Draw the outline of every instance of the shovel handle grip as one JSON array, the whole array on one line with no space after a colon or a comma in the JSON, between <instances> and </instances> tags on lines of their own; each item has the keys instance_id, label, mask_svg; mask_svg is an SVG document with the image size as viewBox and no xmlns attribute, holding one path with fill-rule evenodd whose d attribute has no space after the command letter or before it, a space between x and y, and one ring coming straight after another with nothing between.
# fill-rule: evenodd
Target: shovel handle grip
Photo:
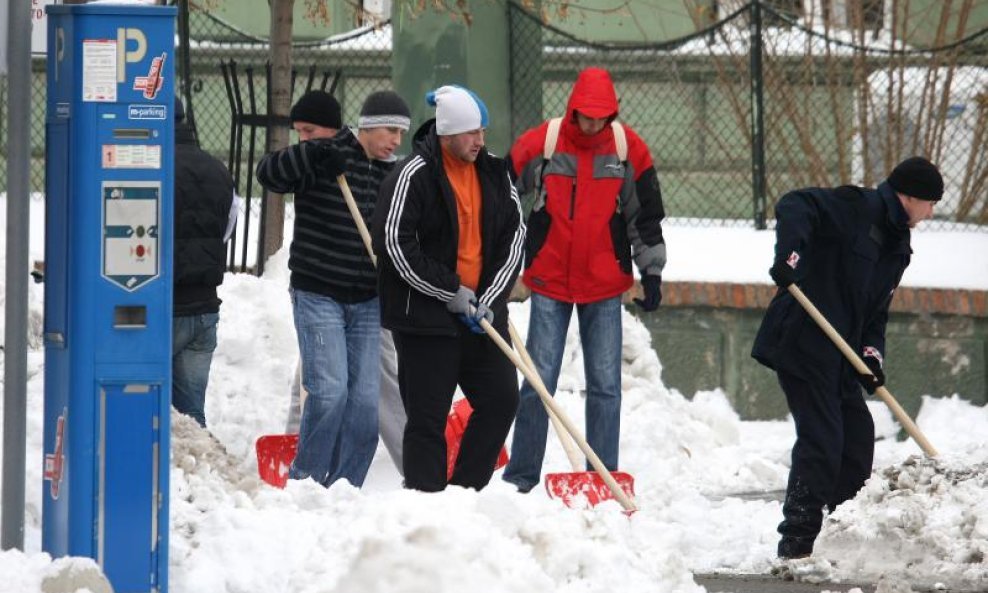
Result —
<instances>
[{"instance_id":1,"label":"shovel handle grip","mask_svg":"<svg viewBox=\"0 0 988 593\"><path fill-rule=\"evenodd\" d=\"M559 439L574 472L584 471L583 459L557 417L550 408L546 407L547 414L552 424L554 431ZM548 392L528 351L514 325L509 319L508 324L509 334L516 350L544 390Z\"/></svg>"},{"instance_id":2,"label":"shovel handle grip","mask_svg":"<svg viewBox=\"0 0 988 593\"><path fill-rule=\"evenodd\" d=\"M788 290L838 348L852 365L859 374L872 374L867 366L829 322L801 290L794 284L790 284ZM889 391L882 385L876 390L876 394L889 407L893 414L909 435L920 447L928 457L934 457L938 455L937 451Z\"/></svg>"},{"instance_id":3,"label":"shovel handle grip","mask_svg":"<svg viewBox=\"0 0 988 593\"><path fill-rule=\"evenodd\" d=\"M556 415L563 426L586 456L592 466L611 491L615 498L626 511L636 511L637 507L624 492L603 463L551 396L536 375L525 364L520 357L485 318L478 322L488 335L522 373L534 388L542 400L543 404Z\"/></svg>"}]
</instances>

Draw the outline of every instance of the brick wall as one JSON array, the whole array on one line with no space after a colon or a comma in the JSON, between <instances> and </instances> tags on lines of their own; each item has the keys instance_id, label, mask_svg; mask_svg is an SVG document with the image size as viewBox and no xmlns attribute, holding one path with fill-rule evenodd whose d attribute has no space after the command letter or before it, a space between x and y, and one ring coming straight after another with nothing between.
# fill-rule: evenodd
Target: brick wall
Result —
<instances>
[{"instance_id":1,"label":"brick wall","mask_svg":"<svg viewBox=\"0 0 988 593\"><path fill-rule=\"evenodd\" d=\"M750 358L751 346L766 308L777 289L770 284L757 284L663 281L663 303L656 313L643 313L635 306L628 307L650 330L653 345L663 365L663 382L690 397L698 390L723 389L743 418L780 418L789 413L774 373ZM900 287L894 297L887 331L886 368L889 389L912 416L920 409L923 396L944 397L956 394L976 404L988 404L988 291ZM636 286L627 297L631 296L641 288Z\"/></svg>"},{"instance_id":2,"label":"brick wall","mask_svg":"<svg viewBox=\"0 0 988 593\"><path fill-rule=\"evenodd\" d=\"M765 309L777 291L775 286L764 284L713 283L707 282L662 282L663 307L687 306L691 307L702 306L738 309ZM899 287L893 299L891 312L902 313L960 315L983 318L988 317L988 291L956 289L942 289L907 287Z\"/></svg>"}]
</instances>

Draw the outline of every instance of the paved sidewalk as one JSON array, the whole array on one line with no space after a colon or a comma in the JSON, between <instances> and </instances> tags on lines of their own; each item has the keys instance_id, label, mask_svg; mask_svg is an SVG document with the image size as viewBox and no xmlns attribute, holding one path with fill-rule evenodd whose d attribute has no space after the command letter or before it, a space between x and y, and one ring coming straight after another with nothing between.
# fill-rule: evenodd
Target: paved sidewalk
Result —
<instances>
[{"instance_id":1,"label":"paved sidewalk","mask_svg":"<svg viewBox=\"0 0 988 593\"><path fill-rule=\"evenodd\" d=\"M825 583L813 584L801 582L788 581L771 575L731 574L697 574L693 576L696 583L705 587L709 593L819 593L823 591L842 592L847 592L855 588L859 589L864 593L875 593L875 585L870 584L850 583L839 584L835 583Z\"/></svg>"}]
</instances>

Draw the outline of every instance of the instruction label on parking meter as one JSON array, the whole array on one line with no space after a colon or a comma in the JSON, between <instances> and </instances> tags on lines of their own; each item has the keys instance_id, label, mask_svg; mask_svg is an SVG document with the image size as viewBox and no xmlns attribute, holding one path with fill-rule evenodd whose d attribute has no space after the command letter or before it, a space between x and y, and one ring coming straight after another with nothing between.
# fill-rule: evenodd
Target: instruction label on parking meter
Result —
<instances>
[{"instance_id":1,"label":"instruction label on parking meter","mask_svg":"<svg viewBox=\"0 0 988 593\"><path fill-rule=\"evenodd\" d=\"M82 101L115 102L117 98L117 41L109 39L88 39L82 41L83 51L83 66Z\"/></svg>"},{"instance_id":2,"label":"instruction label on parking meter","mask_svg":"<svg viewBox=\"0 0 988 593\"><path fill-rule=\"evenodd\" d=\"M161 145L131 144L107 144L102 146L102 168L107 169L161 169Z\"/></svg>"},{"instance_id":3,"label":"instruction label on parking meter","mask_svg":"<svg viewBox=\"0 0 988 593\"><path fill-rule=\"evenodd\" d=\"M103 209L103 237L102 276L130 292L135 290L158 276L160 268L159 253L159 221L161 186L159 182L119 182L105 181L102 187Z\"/></svg>"}]
</instances>

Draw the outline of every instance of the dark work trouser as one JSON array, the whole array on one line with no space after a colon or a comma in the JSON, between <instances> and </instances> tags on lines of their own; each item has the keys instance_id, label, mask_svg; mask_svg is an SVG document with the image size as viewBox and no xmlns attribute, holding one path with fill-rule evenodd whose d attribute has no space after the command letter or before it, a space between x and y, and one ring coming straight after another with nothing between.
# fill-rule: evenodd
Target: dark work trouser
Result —
<instances>
[{"instance_id":1,"label":"dark work trouser","mask_svg":"<svg viewBox=\"0 0 988 593\"><path fill-rule=\"evenodd\" d=\"M399 387L407 415L403 444L404 487L425 491L441 491L447 484L447 450L445 438L445 428L456 386L460 387L474 410L463 435L459 453L450 484L481 489L490 481L498 455L505 441L518 406L518 385L515 366L486 334L475 334L465 331L459 337L429 336L393 332L398 360Z\"/></svg>"},{"instance_id":2,"label":"dark work trouser","mask_svg":"<svg viewBox=\"0 0 988 593\"><path fill-rule=\"evenodd\" d=\"M842 372L828 381L810 381L785 372L778 372L778 378L794 418L797 438L792 450L792 462L783 509L784 519L777 529L782 536L778 552L780 556L787 557L809 554L821 527L824 505L832 512L838 505L854 496L870 476L874 450L874 425L860 387L846 365L842 364Z\"/></svg>"}]
</instances>

